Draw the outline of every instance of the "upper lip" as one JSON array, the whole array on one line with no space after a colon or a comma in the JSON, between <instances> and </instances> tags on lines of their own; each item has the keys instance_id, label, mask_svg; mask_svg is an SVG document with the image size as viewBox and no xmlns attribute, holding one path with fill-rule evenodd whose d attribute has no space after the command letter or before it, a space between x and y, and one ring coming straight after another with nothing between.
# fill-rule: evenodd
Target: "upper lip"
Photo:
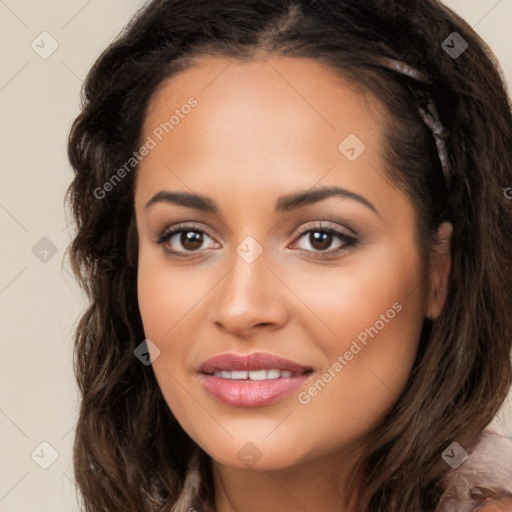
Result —
<instances>
[{"instance_id":1,"label":"upper lip","mask_svg":"<svg viewBox=\"0 0 512 512\"><path fill-rule=\"evenodd\" d=\"M226 353L211 358L202 363L199 369L199 373L211 374L215 371L224 370L245 370L249 371L267 369L277 369L285 371L289 371L295 373L302 373L312 370L312 368L300 364L296 362L266 353L255 353L245 356L241 356L234 354Z\"/></svg>"}]
</instances>

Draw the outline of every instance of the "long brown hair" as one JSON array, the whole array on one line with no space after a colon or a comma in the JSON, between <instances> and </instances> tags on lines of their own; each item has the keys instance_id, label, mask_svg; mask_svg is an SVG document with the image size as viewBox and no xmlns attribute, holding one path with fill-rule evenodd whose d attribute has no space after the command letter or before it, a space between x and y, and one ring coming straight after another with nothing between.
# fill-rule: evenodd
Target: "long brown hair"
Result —
<instances>
[{"instance_id":1,"label":"long brown hair","mask_svg":"<svg viewBox=\"0 0 512 512\"><path fill-rule=\"evenodd\" d=\"M68 251L72 268L90 303L79 322L75 337L75 372L82 399L74 443L74 470L86 512L182 511L194 505L212 511L213 486L208 458L182 429L164 400L152 370L134 357L134 350L145 338L138 307L136 283L138 242L133 203L135 168L105 195L97 192L140 146L141 127L150 98L165 78L194 64L195 55L220 55L232 59L264 58L268 54L310 58L326 64L377 98L384 107L387 139L386 156L390 180L408 193L417 214L418 242L428 256L439 221L448 219L453 223L452 262L447 301L437 321L425 321L415 364L405 390L374 434L360 463L365 485L354 491L358 511L434 511L440 496L440 480L449 468L440 455L453 440L468 448L500 409L511 383L512 292L512 202L504 191L512 185L512 120L510 104L498 63L490 50L466 22L436 0L155 0L148 2L94 64L84 84L82 110L71 128L68 151L75 174L67 193L77 233ZM440 162L432 134L418 114L415 86L410 79L375 64L375 56L396 59L420 70L430 79L429 92L449 133L445 139L451 178L448 203L439 182ZM443 50L442 42L456 31L469 46L457 58Z\"/></svg>"}]
</instances>

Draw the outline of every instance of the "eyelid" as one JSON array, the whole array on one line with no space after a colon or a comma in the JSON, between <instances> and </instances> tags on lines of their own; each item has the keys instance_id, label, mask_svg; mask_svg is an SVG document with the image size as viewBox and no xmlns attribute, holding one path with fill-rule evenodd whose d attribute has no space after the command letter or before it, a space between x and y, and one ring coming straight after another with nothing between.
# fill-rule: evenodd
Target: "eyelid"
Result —
<instances>
[{"instance_id":1,"label":"eyelid","mask_svg":"<svg viewBox=\"0 0 512 512\"><path fill-rule=\"evenodd\" d=\"M325 221L320 220L316 221L312 221L312 223L307 223L301 226L297 230L299 236L307 232L315 229L320 230L333 230L339 232L348 238L352 238L357 239L358 235L355 230L351 229L347 227L342 227L338 225L333 225L329 223L331 221ZM346 234L345 230L351 232Z\"/></svg>"},{"instance_id":2,"label":"eyelid","mask_svg":"<svg viewBox=\"0 0 512 512\"><path fill-rule=\"evenodd\" d=\"M329 224L325 224L325 221L314 221L316 222L306 224L297 229L298 233L291 245L292 247L299 242L305 234L310 232L321 231L329 233L341 241L341 245L334 249L328 249L324 251L314 251L302 249L297 249L300 251L308 254L308 257L321 260L322 259L326 260L330 258L336 258L342 253L354 247L360 243L358 236L346 233L345 229L353 233L356 232L349 228L343 228Z\"/></svg>"},{"instance_id":3,"label":"eyelid","mask_svg":"<svg viewBox=\"0 0 512 512\"><path fill-rule=\"evenodd\" d=\"M334 227L332 224L325 224L325 221L315 221L313 222L304 224L297 229L297 234L292 243L287 246L294 245L302 238L304 234L317 230L327 232L333 235L342 241L342 245L334 250L318 251L313 251L302 249L297 249L303 252L311 253L313 258L319 259L337 255L339 253L359 243L358 237L344 232L344 228L353 233L356 232L349 228ZM154 240L156 244L163 244L180 232L193 231L204 233L216 243L215 237L210 234L208 228L194 222L182 222L167 227L160 231L160 234L155 235ZM165 251L172 255L184 258L193 257L202 253L205 250L191 251L178 251L165 247Z\"/></svg>"},{"instance_id":4,"label":"eyelid","mask_svg":"<svg viewBox=\"0 0 512 512\"><path fill-rule=\"evenodd\" d=\"M154 241L159 244L164 243L169 235L173 235L181 231L196 231L203 232L213 239L214 238L207 228L203 225L192 222L183 222L175 224L166 227L154 236Z\"/></svg>"},{"instance_id":5,"label":"eyelid","mask_svg":"<svg viewBox=\"0 0 512 512\"><path fill-rule=\"evenodd\" d=\"M183 222L169 226L168 226L158 232L153 239L156 244L163 246L163 250L171 257L185 260L189 260L193 258L197 255L204 255L204 250L200 251L184 251L171 249L171 248L163 245L180 232L193 231L204 233L216 243L215 238L203 226L193 222Z\"/></svg>"}]
</instances>

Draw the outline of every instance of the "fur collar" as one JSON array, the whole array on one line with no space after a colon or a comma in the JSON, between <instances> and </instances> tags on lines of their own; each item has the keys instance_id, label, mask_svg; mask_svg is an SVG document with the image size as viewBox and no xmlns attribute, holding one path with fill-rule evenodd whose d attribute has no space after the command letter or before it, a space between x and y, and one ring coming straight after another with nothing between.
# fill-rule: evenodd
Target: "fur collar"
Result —
<instances>
[{"instance_id":1,"label":"fur collar","mask_svg":"<svg viewBox=\"0 0 512 512\"><path fill-rule=\"evenodd\" d=\"M495 432L486 429L480 435L475 446L465 461L458 467L449 471L443 479L442 484L444 492L436 512L475 512L489 503L490 497L487 501L485 496L500 496L512 493L512 440Z\"/></svg>"}]
</instances>

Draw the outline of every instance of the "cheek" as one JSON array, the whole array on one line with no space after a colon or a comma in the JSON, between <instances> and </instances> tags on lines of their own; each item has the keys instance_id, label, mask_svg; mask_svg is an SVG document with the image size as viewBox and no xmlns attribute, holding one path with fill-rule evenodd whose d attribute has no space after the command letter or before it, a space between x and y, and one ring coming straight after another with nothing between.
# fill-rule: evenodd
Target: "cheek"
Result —
<instances>
[{"instance_id":1,"label":"cheek","mask_svg":"<svg viewBox=\"0 0 512 512\"><path fill-rule=\"evenodd\" d=\"M187 317L205 296L211 286L208 271L202 271L191 266L179 268L170 264L153 250L146 253L142 250L139 256L138 277L138 299L140 311L146 336L165 343L165 339L172 339L173 333L180 328L183 323L187 321Z\"/></svg>"},{"instance_id":2,"label":"cheek","mask_svg":"<svg viewBox=\"0 0 512 512\"><path fill-rule=\"evenodd\" d=\"M188 377L187 373L186 356L193 344L193 337L186 334L188 315L193 314L193 309L205 294L200 285L201 280L191 281L191 276L182 271L174 271L162 261L151 261L149 256L146 260L143 253L139 256L138 279L138 299L145 337L157 345L160 352L158 357L153 361L152 366L157 382L165 400L173 414L185 424L193 424L190 407L188 407L190 401L184 385Z\"/></svg>"},{"instance_id":3,"label":"cheek","mask_svg":"<svg viewBox=\"0 0 512 512\"><path fill-rule=\"evenodd\" d=\"M190 354L197 352L197 340L205 337L197 335L197 328L205 322L205 313L201 309L205 299L218 280L218 274L207 267L201 269L193 265L180 267L167 261L152 248L146 249L143 245L139 251L138 282L138 299L145 337L157 345L160 352L159 357L154 360L152 367L160 388L169 407L181 421L186 421L190 413L190 396L187 391L188 381L195 372L190 362Z\"/></svg>"},{"instance_id":4,"label":"cheek","mask_svg":"<svg viewBox=\"0 0 512 512\"><path fill-rule=\"evenodd\" d=\"M302 315L298 315L300 304L295 311L294 317L303 323L303 327L312 333L314 329L322 338L322 349L331 356L342 353L350 348L351 341L357 339L363 343L373 338L388 341L379 343L380 349L384 351L403 344L403 339L409 340L413 346L422 323L425 297L425 291L422 282L422 265L415 251L414 246L400 249L385 245L381 250L362 252L345 266L318 269L306 280L302 274L290 270L286 278L298 296L303 297L308 310L302 305Z\"/></svg>"},{"instance_id":5,"label":"cheek","mask_svg":"<svg viewBox=\"0 0 512 512\"><path fill-rule=\"evenodd\" d=\"M319 379L299 398L308 414L314 416L319 424L329 425L332 421L343 426L340 436L354 437L377 426L396 401L407 383L416 355L423 321L424 295L421 278L422 267L413 253L403 255L379 259L380 265L363 265L360 270L355 268L335 279L334 275L315 282L318 287L316 293L303 291L316 300L309 304L323 321L311 320L308 328L311 332L313 324L323 333L321 345L327 360Z\"/></svg>"}]
</instances>

